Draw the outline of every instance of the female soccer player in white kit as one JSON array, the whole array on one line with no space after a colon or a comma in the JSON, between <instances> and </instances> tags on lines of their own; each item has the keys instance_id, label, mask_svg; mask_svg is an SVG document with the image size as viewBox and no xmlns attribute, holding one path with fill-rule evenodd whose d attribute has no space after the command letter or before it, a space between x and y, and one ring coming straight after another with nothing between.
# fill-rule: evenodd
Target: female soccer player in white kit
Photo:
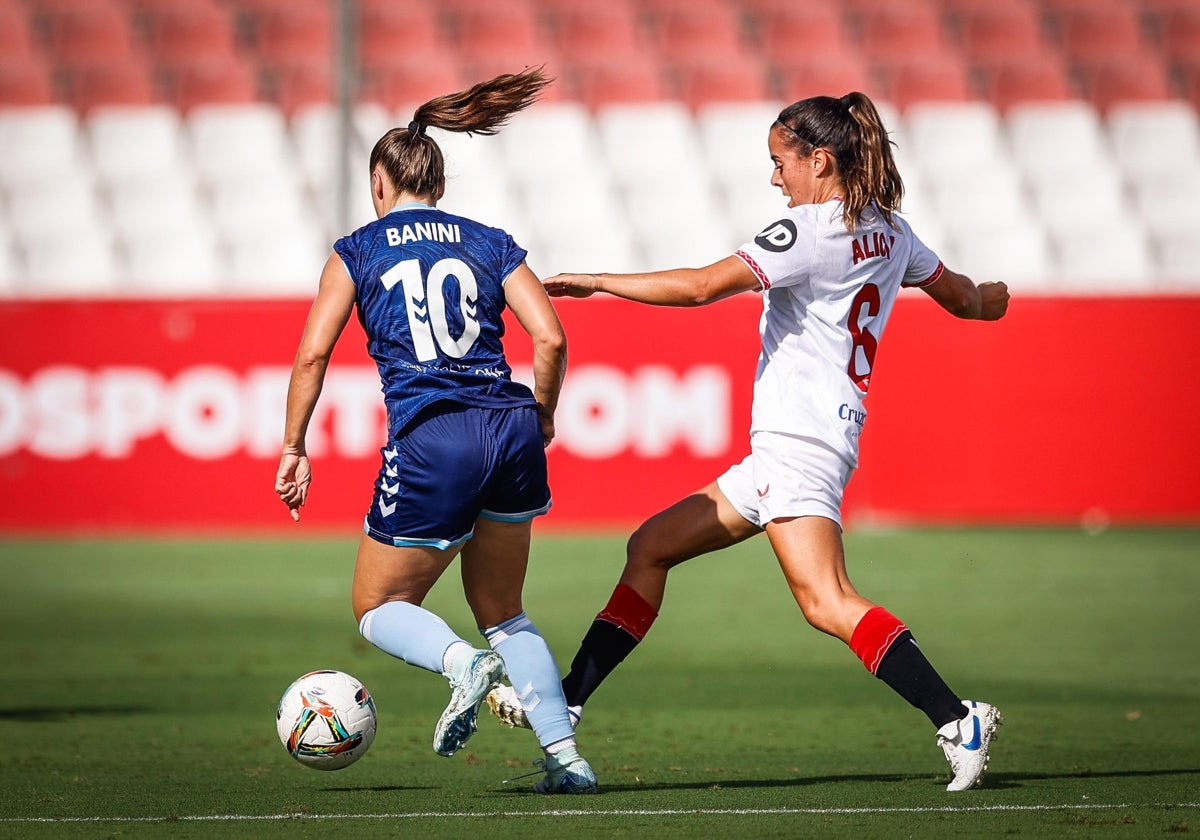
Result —
<instances>
[{"instance_id":1,"label":"female soccer player in white kit","mask_svg":"<svg viewBox=\"0 0 1200 840\"><path fill-rule=\"evenodd\" d=\"M687 559L732 545L765 530L796 601L810 625L847 643L868 669L930 718L953 772L948 791L964 790L979 783L987 766L989 744L1002 717L992 705L958 698L942 681L899 618L857 593L846 572L840 511L844 489L858 461L859 435L867 415L864 405L879 342L900 289L918 287L952 314L965 319L996 320L1005 314L1009 297L1004 283L979 284L946 268L897 214L903 189L885 128L868 96L857 91L842 97L814 97L787 106L771 127L767 144L774 167L771 181L788 198L788 212L733 255L707 267L638 274L564 274L542 281L551 296L586 297L598 292L660 306L701 306L746 291L762 291L761 346L753 396L750 455L707 486L645 521L629 539L625 569L608 604L596 617L562 684L575 721L595 688L643 638L662 604L668 571ZM490 693L488 703L504 722L523 726L523 711L507 686Z\"/></svg>"},{"instance_id":2,"label":"female soccer player in white kit","mask_svg":"<svg viewBox=\"0 0 1200 840\"><path fill-rule=\"evenodd\" d=\"M434 731L434 751L451 757L476 730L476 717L486 694L506 673L531 701L530 723L545 752L545 776L534 788L542 793L593 793L598 788L593 770L578 753L557 666L546 643L521 606L533 519L551 507L544 448L554 436L554 413L566 365L566 339L548 296L524 261L526 254L506 232L436 209L446 185L442 152L425 127L492 135L513 114L533 103L550 80L537 69L502 76L420 105L408 127L391 129L376 143L370 158L372 199L378 219L336 242L324 269L297 354L289 386L283 452L274 488L298 522L312 478L304 440L333 348L356 307L381 378L390 431L357 555L351 601L363 637L406 663L446 676L452 696ZM477 650L421 604L438 578L458 556L466 598L490 650ZM504 309L509 307L534 344L534 389L514 382L503 351Z\"/></svg>"}]
</instances>

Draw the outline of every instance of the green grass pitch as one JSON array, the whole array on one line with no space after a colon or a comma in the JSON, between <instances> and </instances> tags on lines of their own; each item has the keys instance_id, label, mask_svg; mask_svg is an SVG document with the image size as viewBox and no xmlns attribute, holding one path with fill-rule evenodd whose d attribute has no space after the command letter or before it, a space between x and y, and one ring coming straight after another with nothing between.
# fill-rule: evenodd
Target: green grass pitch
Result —
<instances>
[{"instance_id":1,"label":"green grass pitch","mask_svg":"<svg viewBox=\"0 0 1200 840\"><path fill-rule=\"evenodd\" d=\"M867 674L848 649L806 626L762 537L673 571L662 616L643 644L594 696L579 732L580 748L597 770L603 793L594 797L542 797L529 791L535 777L502 783L529 770L539 753L531 732L505 729L485 713L476 737L452 760L431 752L432 728L448 694L443 679L391 659L359 638L347 601L355 540L8 541L0 544L0 733L0 837L30 838L585 837L1161 837L1200 831L1200 530L1081 530L862 530L846 536L851 575L861 591L899 614L956 692L998 704L1006 716L983 789L947 795L947 767L926 719ZM346 669L369 685L379 708L379 733L367 757L343 771L320 774L287 757L274 735L274 707L282 690L300 673L322 667ZM622 536L536 536L525 603L564 667L614 584L622 562ZM453 567L427 602L469 640L478 641Z\"/></svg>"}]
</instances>

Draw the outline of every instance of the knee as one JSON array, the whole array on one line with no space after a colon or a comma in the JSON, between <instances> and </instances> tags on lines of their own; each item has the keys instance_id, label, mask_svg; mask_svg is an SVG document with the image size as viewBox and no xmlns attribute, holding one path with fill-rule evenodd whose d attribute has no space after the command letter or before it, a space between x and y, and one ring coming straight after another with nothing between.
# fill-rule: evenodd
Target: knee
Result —
<instances>
[{"instance_id":1,"label":"knee","mask_svg":"<svg viewBox=\"0 0 1200 840\"><path fill-rule=\"evenodd\" d=\"M663 541L658 534L656 529L647 524L642 525L632 534L627 543L626 552L628 566L647 567L659 568L665 571L676 565L678 561L669 554Z\"/></svg>"}]
</instances>

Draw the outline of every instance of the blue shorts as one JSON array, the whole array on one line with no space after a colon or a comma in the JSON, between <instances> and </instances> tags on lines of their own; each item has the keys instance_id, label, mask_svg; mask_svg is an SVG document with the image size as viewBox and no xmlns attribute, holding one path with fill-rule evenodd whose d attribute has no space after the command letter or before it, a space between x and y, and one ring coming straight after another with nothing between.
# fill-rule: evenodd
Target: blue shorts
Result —
<instances>
[{"instance_id":1,"label":"blue shorts","mask_svg":"<svg viewBox=\"0 0 1200 840\"><path fill-rule=\"evenodd\" d=\"M494 408L472 407L444 401L429 406L410 423L400 437L381 450L382 462L364 529L369 536L388 545L446 548L470 540L477 518L516 522L527 521L548 511L551 503L543 438L536 407Z\"/></svg>"}]
</instances>

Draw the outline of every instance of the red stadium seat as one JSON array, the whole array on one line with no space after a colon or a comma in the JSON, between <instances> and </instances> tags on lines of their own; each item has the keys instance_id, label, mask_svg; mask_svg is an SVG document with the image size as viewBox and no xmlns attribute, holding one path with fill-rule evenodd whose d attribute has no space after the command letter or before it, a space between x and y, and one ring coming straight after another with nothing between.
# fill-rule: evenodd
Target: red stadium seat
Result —
<instances>
[{"instance_id":1,"label":"red stadium seat","mask_svg":"<svg viewBox=\"0 0 1200 840\"><path fill-rule=\"evenodd\" d=\"M673 68L680 97L694 111L706 105L724 102L765 101L773 98L767 66L763 61L746 56L703 59L674 63Z\"/></svg>"},{"instance_id":2,"label":"red stadium seat","mask_svg":"<svg viewBox=\"0 0 1200 840\"><path fill-rule=\"evenodd\" d=\"M1003 112L1018 104L1043 101L1063 101L1076 98L1081 93L1076 90L1064 61L1057 52L1048 52L1036 57L1024 57L1009 61L997 61L990 64L975 66L981 78L982 90L985 98Z\"/></svg>"},{"instance_id":3,"label":"red stadium seat","mask_svg":"<svg viewBox=\"0 0 1200 840\"><path fill-rule=\"evenodd\" d=\"M1163 10L1158 17L1158 27L1162 46L1166 56L1171 60L1193 58L1200 56L1200 5L1192 2L1185 6Z\"/></svg>"},{"instance_id":4,"label":"red stadium seat","mask_svg":"<svg viewBox=\"0 0 1200 840\"><path fill-rule=\"evenodd\" d=\"M846 56L836 59L826 58L806 59L803 55L783 60L777 58L774 63L779 98L787 102L792 102L818 95L840 96L855 90L864 92L873 99L883 100L883 91L865 62L855 57Z\"/></svg>"},{"instance_id":5,"label":"red stadium seat","mask_svg":"<svg viewBox=\"0 0 1200 840\"><path fill-rule=\"evenodd\" d=\"M76 62L63 69L61 75L67 100L82 114L86 114L98 107L113 105L132 106L147 106L155 103L158 98L150 62L133 55L112 59L102 59L86 62Z\"/></svg>"},{"instance_id":6,"label":"red stadium seat","mask_svg":"<svg viewBox=\"0 0 1200 840\"><path fill-rule=\"evenodd\" d=\"M1133 7L1109 3L1110 4L1084 5L1055 10L1051 14L1061 47L1067 57L1074 60L1089 60L1106 58L1117 54L1136 52L1143 48L1140 18Z\"/></svg>"},{"instance_id":7,"label":"red stadium seat","mask_svg":"<svg viewBox=\"0 0 1200 840\"><path fill-rule=\"evenodd\" d=\"M877 65L886 95L885 99L902 110L921 102L962 102L976 99L965 60L956 51L944 51L921 54Z\"/></svg>"},{"instance_id":8,"label":"red stadium seat","mask_svg":"<svg viewBox=\"0 0 1200 840\"><path fill-rule=\"evenodd\" d=\"M962 52L974 61L988 62L1003 59L1016 59L1026 55L1035 55L1045 52L1049 45L1045 40L1040 14L1032 5L1018 2L984 6L962 11L956 17L955 23Z\"/></svg>"},{"instance_id":9,"label":"red stadium seat","mask_svg":"<svg viewBox=\"0 0 1200 840\"><path fill-rule=\"evenodd\" d=\"M97 1L93 2L52 3L38 7L37 17L48 47L56 58L79 60L121 57L134 49L134 34L131 17L123 7L113 3Z\"/></svg>"},{"instance_id":10,"label":"red stadium seat","mask_svg":"<svg viewBox=\"0 0 1200 840\"><path fill-rule=\"evenodd\" d=\"M0 55L10 58L29 56L39 51L33 37L29 16L22 6L8 2L0 2Z\"/></svg>"},{"instance_id":11,"label":"red stadium seat","mask_svg":"<svg viewBox=\"0 0 1200 840\"><path fill-rule=\"evenodd\" d=\"M223 55L200 58L166 66L162 72L169 102L182 111L188 112L198 106L209 104L245 104L261 101L256 75L250 63L235 55Z\"/></svg>"},{"instance_id":12,"label":"red stadium seat","mask_svg":"<svg viewBox=\"0 0 1200 840\"><path fill-rule=\"evenodd\" d=\"M301 109L312 105L333 103L336 97L335 82L332 62L323 56L307 57L301 55L288 59L284 59L264 64L262 68L263 95L278 106L289 117Z\"/></svg>"},{"instance_id":13,"label":"red stadium seat","mask_svg":"<svg viewBox=\"0 0 1200 840\"><path fill-rule=\"evenodd\" d=\"M789 0L786 4L763 5L751 14L759 47L769 59L799 55L810 57L844 55L855 49L851 44L841 11L831 5L797 3Z\"/></svg>"},{"instance_id":14,"label":"red stadium seat","mask_svg":"<svg viewBox=\"0 0 1200 840\"><path fill-rule=\"evenodd\" d=\"M560 52L571 61L589 61L607 56L630 55L648 47L632 6L621 4L599 4L574 2L555 11L550 17L554 41Z\"/></svg>"},{"instance_id":15,"label":"red stadium seat","mask_svg":"<svg viewBox=\"0 0 1200 840\"><path fill-rule=\"evenodd\" d=\"M236 52L236 32L234 19L225 7L207 3L177 3L145 8L142 13L146 41L157 60L170 65L211 58L215 61L227 59Z\"/></svg>"},{"instance_id":16,"label":"red stadium seat","mask_svg":"<svg viewBox=\"0 0 1200 840\"><path fill-rule=\"evenodd\" d=\"M624 56L611 60L605 59L577 62L575 68L576 85L581 100L590 108L595 110L614 103L646 102L664 101L673 98L674 92L668 85L661 65L653 59L651 53L642 53L635 56Z\"/></svg>"},{"instance_id":17,"label":"red stadium seat","mask_svg":"<svg viewBox=\"0 0 1200 840\"><path fill-rule=\"evenodd\" d=\"M266 5L250 12L242 19L248 29L256 54L266 62L287 61L300 55L333 61L337 23L334 18L334 4L320 4L287 2L272 6Z\"/></svg>"},{"instance_id":18,"label":"red stadium seat","mask_svg":"<svg viewBox=\"0 0 1200 840\"><path fill-rule=\"evenodd\" d=\"M396 2L392 0L366 0L360 2L358 22L360 59L367 64L398 52L427 52L439 48L450 48L442 42L437 16L431 7L420 2Z\"/></svg>"},{"instance_id":19,"label":"red stadium seat","mask_svg":"<svg viewBox=\"0 0 1200 840\"><path fill-rule=\"evenodd\" d=\"M1115 55L1101 61L1093 61L1079 67L1086 97L1105 113L1116 104L1128 102L1164 101L1173 97L1165 63L1157 53L1146 52Z\"/></svg>"},{"instance_id":20,"label":"red stadium seat","mask_svg":"<svg viewBox=\"0 0 1200 840\"><path fill-rule=\"evenodd\" d=\"M684 60L717 56L731 56L740 54L743 50L742 23L740 15L733 6L696 4L658 10L653 16L652 26L656 45L666 60Z\"/></svg>"},{"instance_id":21,"label":"red stadium seat","mask_svg":"<svg viewBox=\"0 0 1200 840\"><path fill-rule=\"evenodd\" d=\"M506 2L502 3L480 3L459 8L451 17L454 38L461 55L466 59L474 51L534 50L543 43L539 19L532 5L524 2Z\"/></svg>"},{"instance_id":22,"label":"red stadium seat","mask_svg":"<svg viewBox=\"0 0 1200 840\"><path fill-rule=\"evenodd\" d=\"M0 107L22 107L48 105L57 101L50 61L37 54L13 57L0 54Z\"/></svg>"},{"instance_id":23,"label":"red stadium seat","mask_svg":"<svg viewBox=\"0 0 1200 840\"><path fill-rule=\"evenodd\" d=\"M360 99L365 102L376 102L390 109L415 107L432 98L465 88L469 83L457 56L443 49L426 53L407 53L389 56L386 61L379 61L364 67Z\"/></svg>"},{"instance_id":24,"label":"red stadium seat","mask_svg":"<svg viewBox=\"0 0 1200 840\"><path fill-rule=\"evenodd\" d=\"M914 56L939 52L947 46L940 9L930 2L911 2L862 7L854 17L862 50L872 59L892 61L906 56Z\"/></svg>"}]
</instances>

